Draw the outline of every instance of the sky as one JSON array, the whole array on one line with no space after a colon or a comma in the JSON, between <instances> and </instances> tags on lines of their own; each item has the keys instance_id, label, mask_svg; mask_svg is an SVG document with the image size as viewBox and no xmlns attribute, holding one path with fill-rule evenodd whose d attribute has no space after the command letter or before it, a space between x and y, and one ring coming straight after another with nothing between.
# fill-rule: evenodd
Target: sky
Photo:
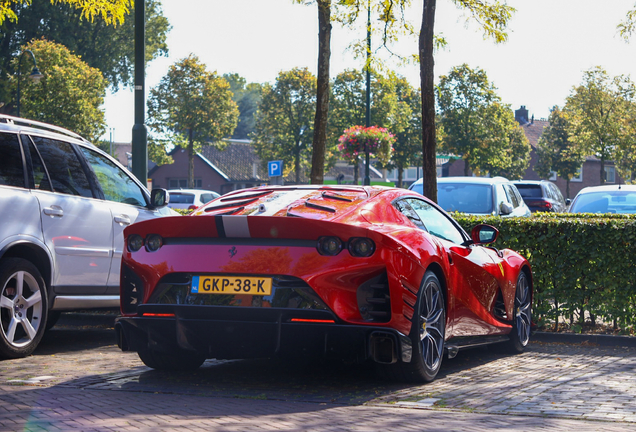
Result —
<instances>
[{"instance_id":1,"label":"sky","mask_svg":"<svg viewBox=\"0 0 636 432\"><path fill-rule=\"evenodd\" d=\"M516 110L523 104L536 119L547 118L553 105L562 106L574 86L581 83L583 72L597 66L603 67L611 76L630 75L636 81L636 35L629 44L619 36L616 27L635 4L636 0L510 0L508 4L517 9L508 27L509 39L503 45L484 39L477 24L466 24L467 16L449 0L437 0L435 31L448 40L448 46L435 54L435 79L461 64L483 69L503 101ZM305 66L316 75L317 71L318 26L316 5L300 5L290 0L162 0L163 11L172 26L167 40L170 57L161 57L148 64L146 71L146 90L156 86L168 70L169 66L193 53L211 70L221 74L237 73L250 82L273 83L279 72ZM133 90L122 89L114 94L108 94L104 105L108 129L104 138L120 142L130 142L134 120ZM347 50L349 43L360 35L334 24L332 36L331 77L348 68L361 68L364 63ZM386 65L407 78L414 86L419 87L419 65L402 66L389 58ZM404 37L393 49L402 55L417 53L417 39ZM422 0L413 0L408 16L418 30L421 24ZM373 51L378 45L372 41Z\"/></svg>"}]
</instances>

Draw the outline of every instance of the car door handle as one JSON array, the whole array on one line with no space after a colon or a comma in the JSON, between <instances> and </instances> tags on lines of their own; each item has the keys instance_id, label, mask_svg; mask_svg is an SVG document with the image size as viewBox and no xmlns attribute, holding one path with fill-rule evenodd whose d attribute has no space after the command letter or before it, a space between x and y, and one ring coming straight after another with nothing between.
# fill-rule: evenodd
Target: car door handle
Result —
<instances>
[{"instance_id":1,"label":"car door handle","mask_svg":"<svg viewBox=\"0 0 636 432\"><path fill-rule=\"evenodd\" d=\"M45 207L43 210L44 214L54 217L62 217L64 214L63 209L58 206L54 205L50 207Z\"/></svg>"},{"instance_id":2,"label":"car door handle","mask_svg":"<svg viewBox=\"0 0 636 432\"><path fill-rule=\"evenodd\" d=\"M114 216L114 221L117 223L124 225L130 225L131 223L129 216L125 215L121 214L123 215Z\"/></svg>"}]
</instances>

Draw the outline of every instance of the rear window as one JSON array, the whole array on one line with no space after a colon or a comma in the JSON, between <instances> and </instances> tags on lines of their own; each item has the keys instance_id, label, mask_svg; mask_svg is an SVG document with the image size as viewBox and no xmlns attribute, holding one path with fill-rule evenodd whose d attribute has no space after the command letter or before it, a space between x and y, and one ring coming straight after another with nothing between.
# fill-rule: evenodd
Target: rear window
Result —
<instances>
[{"instance_id":1,"label":"rear window","mask_svg":"<svg viewBox=\"0 0 636 432\"><path fill-rule=\"evenodd\" d=\"M493 209L492 187L489 185L457 183L438 183L438 203L445 211L456 211L475 214L487 214L492 213Z\"/></svg>"},{"instance_id":2,"label":"rear window","mask_svg":"<svg viewBox=\"0 0 636 432\"><path fill-rule=\"evenodd\" d=\"M578 197L573 204L569 212L576 213L609 213L632 214L636 213L636 192L632 191L603 191L583 194Z\"/></svg>"},{"instance_id":3,"label":"rear window","mask_svg":"<svg viewBox=\"0 0 636 432\"><path fill-rule=\"evenodd\" d=\"M170 203L175 204L193 204L194 202L194 196L193 194L189 194L179 193L172 192L171 194L170 192Z\"/></svg>"},{"instance_id":4,"label":"rear window","mask_svg":"<svg viewBox=\"0 0 636 432\"><path fill-rule=\"evenodd\" d=\"M542 198L541 185L515 184L519 192L523 198Z\"/></svg>"}]
</instances>

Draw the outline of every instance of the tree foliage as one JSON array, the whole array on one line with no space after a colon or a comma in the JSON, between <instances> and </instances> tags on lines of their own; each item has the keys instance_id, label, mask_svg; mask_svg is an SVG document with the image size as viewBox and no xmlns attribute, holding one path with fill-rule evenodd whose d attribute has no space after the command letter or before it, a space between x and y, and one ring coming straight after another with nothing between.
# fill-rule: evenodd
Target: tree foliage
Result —
<instances>
[{"instance_id":1,"label":"tree foliage","mask_svg":"<svg viewBox=\"0 0 636 432\"><path fill-rule=\"evenodd\" d=\"M444 131L444 140L441 147L447 152L461 156L465 163L464 175L470 175L471 170L478 174L504 175L514 178L521 178L529 163L530 146L514 117L510 107L502 103L493 84L490 83L485 72L478 68L474 70L464 64L452 69L448 75L441 76L437 94L441 125Z\"/></svg>"},{"instance_id":2,"label":"tree foliage","mask_svg":"<svg viewBox=\"0 0 636 432\"><path fill-rule=\"evenodd\" d=\"M44 38L65 46L90 66L99 69L108 81L112 89L116 89L122 85L132 85L134 69L134 10L128 10L124 15L125 21L115 27L100 19L89 20L83 18L83 11L67 3L53 3L46 1L37 1L32 4L20 3L14 7L18 21L5 21L0 27L0 83L8 76L16 72L11 67L12 59L20 53L20 47L32 40ZM146 44L145 51L147 63L161 55L167 55L166 35L170 28L169 23L162 13L160 0L146 0ZM0 84L0 99L8 105L5 110L13 108L13 104L9 104L12 98L7 88Z\"/></svg>"},{"instance_id":3,"label":"tree foliage","mask_svg":"<svg viewBox=\"0 0 636 432\"><path fill-rule=\"evenodd\" d=\"M100 71L89 66L63 46L43 39L35 40L23 47L24 50L31 50L38 60L38 66L44 76L37 85L27 78L33 65L26 61L22 62L21 75L12 77L11 84L12 88L17 88L17 79L20 78L21 96L21 116L49 123L69 129L94 142L105 132L105 117L101 107L103 103L107 84ZM19 60L15 57L13 66L15 71L18 67Z\"/></svg>"},{"instance_id":4,"label":"tree foliage","mask_svg":"<svg viewBox=\"0 0 636 432\"><path fill-rule=\"evenodd\" d=\"M215 145L220 148L225 146L221 139L232 134L236 126L239 112L235 102L233 101L229 83L214 72L207 71L205 64L201 63L197 56L191 55L173 64L157 86L151 90L148 102L148 125L163 136L172 138L170 142L174 145L184 145L188 150L189 167L188 171L189 187L194 188L194 154L205 145Z\"/></svg>"},{"instance_id":5,"label":"tree foliage","mask_svg":"<svg viewBox=\"0 0 636 432\"><path fill-rule=\"evenodd\" d=\"M129 12L129 8L133 5L133 0L51 0L51 4L57 2L69 5L80 10L81 18L89 21L93 21L95 17L98 17L108 24L116 25L123 23L125 15ZM18 16L15 11L15 8L21 6L31 6L31 0L0 0L0 25L7 21L18 21Z\"/></svg>"},{"instance_id":6,"label":"tree foliage","mask_svg":"<svg viewBox=\"0 0 636 432\"><path fill-rule=\"evenodd\" d=\"M570 120L569 134L572 141L582 149L585 154L596 156L601 161L599 177L600 185L605 182L604 167L606 161L615 160L621 154L620 149L628 147L632 141L633 132L629 124L634 103L636 88L629 78L624 76L610 77L608 73L600 67L596 67L584 72L582 84L574 88L566 100L566 104L564 110L568 113Z\"/></svg>"},{"instance_id":7,"label":"tree foliage","mask_svg":"<svg viewBox=\"0 0 636 432\"><path fill-rule=\"evenodd\" d=\"M568 113L562 110L558 106L554 106L550 113L548 120L549 124L544 130L537 144L537 151L538 161L534 169L541 177L546 178L550 177L551 172L556 172L558 176L566 180L566 198L570 198L569 188L571 179L579 172L585 158L581 148L571 141L568 133L569 127L569 118Z\"/></svg>"},{"instance_id":8,"label":"tree foliage","mask_svg":"<svg viewBox=\"0 0 636 432\"><path fill-rule=\"evenodd\" d=\"M255 130L256 112L262 96L262 84L258 83L247 83L245 79L236 73L222 75L230 83L230 88L233 94L233 100L238 105L239 113L238 124L232 136L235 139L248 139Z\"/></svg>"},{"instance_id":9,"label":"tree foliage","mask_svg":"<svg viewBox=\"0 0 636 432\"><path fill-rule=\"evenodd\" d=\"M295 68L289 71L280 72L274 85L264 84L262 99L258 110L254 138L254 147L261 161L284 160L284 177L293 171L295 175L296 183L301 183L301 173L306 173L310 165L312 148L316 98L316 77L305 68Z\"/></svg>"}]
</instances>

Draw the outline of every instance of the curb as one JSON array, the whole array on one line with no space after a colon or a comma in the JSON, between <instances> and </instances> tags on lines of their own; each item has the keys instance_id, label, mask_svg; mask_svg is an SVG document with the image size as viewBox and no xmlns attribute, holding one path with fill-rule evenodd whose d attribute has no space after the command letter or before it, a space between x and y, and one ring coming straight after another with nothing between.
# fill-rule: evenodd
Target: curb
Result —
<instances>
[{"instance_id":1,"label":"curb","mask_svg":"<svg viewBox=\"0 0 636 432\"><path fill-rule=\"evenodd\" d=\"M598 334L581 334L569 333L547 332L535 332L531 337L531 341L555 343L582 344L590 344L602 346L631 347L636 347L636 337L626 336L621 336Z\"/></svg>"}]
</instances>

